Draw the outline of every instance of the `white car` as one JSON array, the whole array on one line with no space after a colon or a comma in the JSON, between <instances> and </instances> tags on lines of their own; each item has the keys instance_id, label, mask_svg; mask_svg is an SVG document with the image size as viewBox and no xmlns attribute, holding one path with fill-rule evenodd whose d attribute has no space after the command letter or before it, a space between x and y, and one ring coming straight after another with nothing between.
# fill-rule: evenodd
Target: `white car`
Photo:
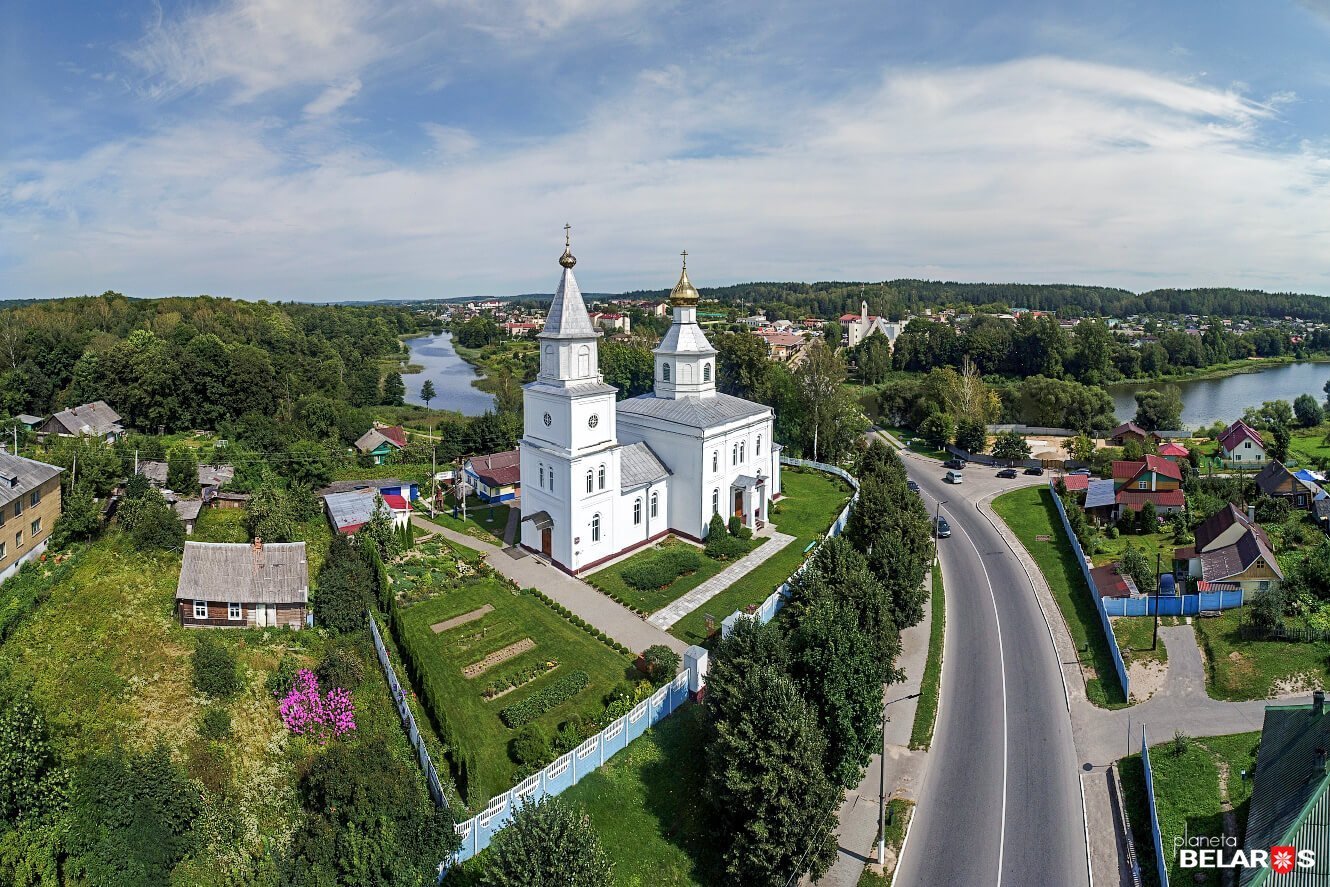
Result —
<instances>
[{"instance_id":1,"label":"white car","mask_svg":"<svg viewBox=\"0 0 1330 887\"><path fill-rule=\"evenodd\" d=\"M951 484L959 484L963 482L963 475L961 471L952 470L947 472L944 481Z\"/></svg>"}]
</instances>

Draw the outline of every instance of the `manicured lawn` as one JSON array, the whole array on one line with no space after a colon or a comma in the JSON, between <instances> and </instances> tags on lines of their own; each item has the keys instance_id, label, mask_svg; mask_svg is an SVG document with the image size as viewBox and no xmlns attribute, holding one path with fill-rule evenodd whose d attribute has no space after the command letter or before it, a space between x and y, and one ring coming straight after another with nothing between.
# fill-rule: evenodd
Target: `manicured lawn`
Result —
<instances>
[{"instance_id":1,"label":"manicured lawn","mask_svg":"<svg viewBox=\"0 0 1330 887\"><path fill-rule=\"evenodd\" d=\"M1033 486L1006 493L993 501L993 509L1017 535L1037 563L1057 602L1065 623L1080 654L1083 669L1089 669L1086 686L1087 696L1094 704L1103 707L1120 707L1126 704L1097 611L1056 511L1051 492L1045 486ZM1048 537L1049 541L1037 541L1040 536Z\"/></svg>"},{"instance_id":2,"label":"manicured lawn","mask_svg":"<svg viewBox=\"0 0 1330 887\"><path fill-rule=\"evenodd\" d=\"M585 671L591 680L584 689L534 720L553 734L562 723L574 715L595 719L604 711L604 698L617 683L637 675L630 660L585 631L568 622L533 595L517 592L502 581L488 577L451 582L446 563L439 564L438 593L429 599L400 609L404 642L413 648L420 669L440 685L446 709L433 714L455 739L455 754L470 761L468 801L483 803L512 784L518 766L509 755L509 743L515 734L499 718L499 710L533 695L573 671ZM555 662L555 668L503 695L487 701L481 694L493 681L537 664ZM462 669L527 638L536 645L468 679ZM477 619L437 633L430 626L477 610L487 605L494 608ZM413 561L390 568L396 582L408 582L409 574L428 562Z\"/></svg>"},{"instance_id":3,"label":"manicured lawn","mask_svg":"<svg viewBox=\"0 0 1330 887\"><path fill-rule=\"evenodd\" d=\"M930 746L934 728L938 705L945 630L945 598L942 571L935 566L932 572L932 580L929 645L910 741L910 749L926 749Z\"/></svg>"},{"instance_id":4,"label":"manicured lawn","mask_svg":"<svg viewBox=\"0 0 1330 887\"><path fill-rule=\"evenodd\" d=\"M445 508L433 517L428 519L440 525L492 544L503 544L503 538L507 524L510 505L506 503L489 504L474 496L468 497L467 502L466 520L462 521L460 509L456 518L452 517L453 496L449 495L445 497ZM520 542L520 532L514 542Z\"/></svg>"},{"instance_id":5,"label":"manicured lawn","mask_svg":"<svg viewBox=\"0 0 1330 887\"><path fill-rule=\"evenodd\" d=\"M701 549L680 540L668 538L660 543L642 551L625 560L602 569L585 577L588 582L612 598L642 614L653 613L695 588L730 565L734 561L718 561L706 556ZM662 549L679 545L692 547L699 553L700 565L696 571L680 576L662 588L646 590L635 588L623 580L623 571L657 556ZM744 541L745 550L734 559L740 558L761 543L760 539Z\"/></svg>"},{"instance_id":6,"label":"manicured lawn","mask_svg":"<svg viewBox=\"0 0 1330 887\"><path fill-rule=\"evenodd\" d=\"M1207 689L1212 697L1227 700L1243 700L1267 698L1304 687L1308 690L1330 684L1330 642L1301 642L1244 640L1237 635L1242 618L1243 607L1224 611L1222 616L1194 619L1198 641L1206 655Z\"/></svg>"},{"instance_id":7,"label":"manicured lawn","mask_svg":"<svg viewBox=\"0 0 1330 887\"><path fill-rule=\"evenodd\" d=\"M699 705L687 705L633 742L606 765L563 794L562 798L587 812L613 863L617 887L682 887L724 884L720 873L719 844L723 837L712 832L702 797L704 761L701 751L705 736L704 713Z\"/></svg>"},{"instance_id":8,"label":"manicured lawn","mask_svg":"<svg viewBox=\"0 0 1330 887\"><path fill-rule=\"evenodd\" d=\"M940 460L946 460L951 458L950 454L943 450L933 448L920 438L915 431L901 426L879 426L892 435L910 450Z\"/></svg>"},{"instance_id":9,"label":"manicured lawn","mask_svg":"<svg viewBox=\"0 0 1330 887\"><path fill-rule=\"evenodd\" d=\"M1116 539L1100 533L1099 539L1100 549L1091 559L1093 566L1097 567L1120 560L1128 545L1144 553L1153 570L1156 563L1156 554L1161 572L1171 572L1173 564L1173 551L1177 546L1170 528L1163 531L1144 535L1130 534L1121 534ZM1145 593L1151 589L1141 589Z\"/></svg>"},{"instance_id":10,"label":"manicured lawn","mask_svg":"<svg viewBox=\"0 0 1330 887\"><path fill-rule=\"evenodd\" d=\"M1152 662L1167 663L1167 648L1161 638L1154 649L1151 648L1154 631L1154 617L1136 616L1111 618L1114 633L1124 662L1129 666L1134 662ZM1160 618L1160 625L1167 624L1164 618Z\"/></svg>"},{"instance_id":11,"label":"manicured lawn","mask_svg":"<svg viewBox=\"0 0 1330 887\"><path fill-rule=\"evenodd\" d=\"M1241 778L1242 770L1252 771L1261 733L1257 732L1188 739L1181 754L1177 754L1171 738L1150 746L1150 756L1162 841L1171 884L1221 885L1218 870L1179 870L1172 840L1185 832L1191 835L1214 836L1223 835L1221 777L1236 819L1238 846L1243 843L1252 782ZM1119 761L1119 770L1144 884L1157 884L1156 863L1152 839L1143 765L1139 753ZM1192 880L1198 871L1204 874L1204 880Z\"/></svg>"},{"instance_id":12,"label":"manicured lawn","mask_svg":"<svg viewBox=\"0 0 1330 887\"><path fill-rule=\"evenodd\" d=\"M722 620L737 610L762 601L776 590L805 559L804 548L824 535L850 497L850 490L844 482L834 476L811 470L798 470L785 466L782 470L782 488L786 498L772 507L771 520L781 532L795 536L795 540L728 588L670 627L671 634L691 644L702 644L707 641L705 613L711 613L715 618L717 632Z\"/></svg>"}]
</instances>

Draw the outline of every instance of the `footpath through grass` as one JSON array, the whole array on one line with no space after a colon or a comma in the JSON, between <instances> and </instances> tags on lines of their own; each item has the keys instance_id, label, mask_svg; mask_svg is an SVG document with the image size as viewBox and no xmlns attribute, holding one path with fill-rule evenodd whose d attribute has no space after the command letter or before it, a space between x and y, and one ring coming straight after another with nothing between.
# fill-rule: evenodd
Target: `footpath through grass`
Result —
<instances>
[{"instance_id":1,"label":"footpath through grass","mask_svg":"<svg viewBox=\"0 0 1330 887\"><path fill-rule=\"evenodd\" d=\"M1205 654L1207 686L1210 695L1218 699L1235 701L1270 698L1287 693L1309 690L1330 684L1330 641L1308 642L1245 640L1238 635L1243 607L1224 611L1221 616L1194 619L1197 638Z\"/></svg>"},{"instance_id":2,"label":"footpath through grass","mask_svg":"<svg viewBox=\"0 0 1330 887\"><path fill-rule=\"evenodd\" d=\"M785 498L771 508L771 520L779 531L795 537L793 541L728 588L676 623L669 630L670 634L691 644L707 644L705 613L715 616L717 631L722 620L737 610L761 602L776 590L803 561L805 548L822 537L848 501L851 492L847 484L835 477L821 472L782 466L782 486Z\"/></svg>"},{"instance_id":3,"label":"footpath through grass","mask_svg":"<svg viewBox=\"0 0 1330 887\"><path fill-rule=\"evenodd\" d=\"M1083 672L1087 674L1086 691L1090 701L1099 707L1116 708L1127 704L1118 681L1108 642L1074 553L1063 531L1050 490L1046 486L1040 485L1012 491L996 498L992 503L994 510L1017 536L1036 562L1050 588L1080 656Z\"/></svg>"},{"instance_id":4,"label":"footpath through grass","mask_svg":"<svg viewBox=\"0 0 1330 887\"><path fill-rule=\"evenodd\" d=\"M603 568L585 577L586 581L613 599L642 615L654 613L698 586L750 552L764 541L760 538L742 541L743 548L733 560L719 561L705 555L702 550L686 542L670 537L619 562ZM660 588L638 589L624 580L624 571L659 557L661 552L675 546L687 546L697 552L698 568L690 573L679 575L672 581Z\"/></svg>"},{"instance_id":5,"label":"footpath through grass","mask_svg":"<svg viewBox=\"0 0 1330 887\"><path fill-rule=\"evenodd\" d=\"M934 730L939 699L945 630L945 594L941 569L935 564L932 570L932 581L929 644L926 662L921 680L920 693L910 739L910 748L916 750L929 748Z\"/></svg>"},{"instance_id":6,"label":"footpath through grass","mask_svg":"<svg viewBox=\"0 0 1330 887\"><path fill-rule=\"evenodd\" d=\"M614 884L618 887L713 887L725 883L721 873L720 844L724 837L713 833L703 801L705 717L702 707L691 703L667 718L632 743L600 769L564 793L561 797L588 814L614 866Z\"/></svg>"},{"instance_id":7,"label":"footpath through grass","mask_svg":"<svg viewBox=\"0 0 1330 887\"><path fill-rule=\"evenodd\" d=\"M1238 844L1243 846L1252 782L1241 778L1242 771L1252 772L1260 739L1260 731L1184 740L1178 745L1171 739L1149 747L1163 845L1170 883L1220 886L1219 870L1179 870L1172 839L1183 834L1216 836L1223 834L1224 791L1235 814ZM1119 770L1144 885L1158 884L1143 766L1139 752L1119 761ZM1203 880L1192 880L1199 873Z\"/></svg>"}]
</instances>

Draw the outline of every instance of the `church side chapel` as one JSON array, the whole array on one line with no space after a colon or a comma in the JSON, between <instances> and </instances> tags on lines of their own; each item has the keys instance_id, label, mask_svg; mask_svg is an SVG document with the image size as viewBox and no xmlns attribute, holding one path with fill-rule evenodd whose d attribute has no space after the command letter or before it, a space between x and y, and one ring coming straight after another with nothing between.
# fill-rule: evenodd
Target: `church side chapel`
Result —
<instances>
[{"instance_id":1,"label":"church side chapel","mask_svg":"<svg viewBox=\"0 0 1330 887\"><path fill-rule=\"evenodd\" d=\"M688 279L686 262L670 298L672 324L655 352L654 391L616 403L616 388L603 382L598 359L599 331L592 325L573 271L576 262L566 235L561 278L541 334L539 372L524 391L524 433L519 450L523 483L521 537L523 547L543 555L568 572L579 573L670 533L701 542L713 515L737 516L743 525L756 529L766 523L770 502L780 494L780 446L772 439L773 413L770 407L716 391L716 352L697 323L698 292Z\"/></svg>"}]
</instances>

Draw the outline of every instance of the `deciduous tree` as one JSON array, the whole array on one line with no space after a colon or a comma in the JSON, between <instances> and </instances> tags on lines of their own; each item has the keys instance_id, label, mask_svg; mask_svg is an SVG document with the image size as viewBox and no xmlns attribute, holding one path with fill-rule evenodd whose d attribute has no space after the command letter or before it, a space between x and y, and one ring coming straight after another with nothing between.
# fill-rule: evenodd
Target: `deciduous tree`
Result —
<instances>
[{"instance_id":1,"label":"deciduous tree","mask_svg":"<svg viewBox=\"0 0 1330 887\"><path fill-rule=\"evenodd\" d=\"M492 840L481 880L484 887L538 887L542 885L559 885L569 887L601 887L612 882L612 866L596 832L586 815L554 795L522 804L515 812L512 821Z\"/></svg>"}]
</instances>

